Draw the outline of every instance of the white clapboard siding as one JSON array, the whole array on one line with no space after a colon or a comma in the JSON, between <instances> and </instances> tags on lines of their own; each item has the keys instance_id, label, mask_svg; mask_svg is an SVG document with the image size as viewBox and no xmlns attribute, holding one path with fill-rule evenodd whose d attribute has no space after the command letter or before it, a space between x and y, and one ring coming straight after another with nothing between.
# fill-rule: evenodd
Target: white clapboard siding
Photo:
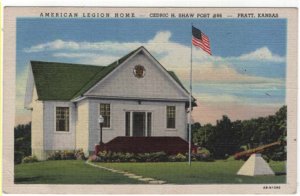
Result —
<instances>
[{"instance_id":1,"label":"white clapboard siding","mask_svg":"<svg viewBox=\"0 0 300 196\"><path fill-rule=\"evenodd\" d=\"M173 78L168 75L165 70L161 69L159 65L154 61L150 59L143 53L137 55L132 57L129 61L121 65L113 71L110 75L105 78L87 93L87 95L99 96L128 97L148 98L171 99L183 99L188 100L188 97L181 87L180 88ZM133 72L135 65L140 65L144 66L145 70L145 74L143 78L138 78L134 76Z\"/></svg>"},{"instance_id":2,"label":"white clapboard siding","mask_svg":"<svg viewBox=\"0 0 300 196\"><path fill-rule=\"evenodd\" d=\"M32 140L31 144L32 148L32 154L36 156L39 159L45 159L44 150L44 128L43 124L44 120L43 115L43 102L37 100L37 93L35 87L33 91L32 104L33 109L32 112L32 136Z\"/></svg>"},{"instance_id":3,"label":"white clapboard siding","mask_svg":"<svg viewBox=\"0 0 300 196\"><path fill-rule=\"evenodd\" d=\"M75 108L74 104L70 102L48 101L44 101L44 130L45 146L45 150L74 150L75 148ZM70 123L69 128L69 132L57 132L56 129L56 107L69 107L69 117L70 115L69 121Z\"/></svg>"},{"instance_id":4,"label":"white clapboard siding","mask_svg":"<svg viewBox=\"0 0 300 196\"><path fill-rule=\"evenodd\" d=\"M76 149L83 149L83 150L86 154L88 153L89 131L89 118L90 114L88 101L86 100L82 101L77 104L77 112L76 131Z\"/></svg>"}]
</instances>

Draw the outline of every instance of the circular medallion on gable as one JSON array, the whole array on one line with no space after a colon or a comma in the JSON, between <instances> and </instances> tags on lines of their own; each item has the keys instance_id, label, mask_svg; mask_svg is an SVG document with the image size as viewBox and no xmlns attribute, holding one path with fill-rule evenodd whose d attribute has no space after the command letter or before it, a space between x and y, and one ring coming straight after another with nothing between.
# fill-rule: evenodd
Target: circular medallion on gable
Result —
<instances>
[{"instance_id":1,"label":"circular medallion on gable","mask_svg":"<svg viewBox=\"0 0 300 196\"><path fill-rule=\"evenodd\" d=\"M146 71L144 67L141 65L136 65L133 70L134 76L138 78L143 78L145 75L145 71Z\"/></svg>"}]
</instances>

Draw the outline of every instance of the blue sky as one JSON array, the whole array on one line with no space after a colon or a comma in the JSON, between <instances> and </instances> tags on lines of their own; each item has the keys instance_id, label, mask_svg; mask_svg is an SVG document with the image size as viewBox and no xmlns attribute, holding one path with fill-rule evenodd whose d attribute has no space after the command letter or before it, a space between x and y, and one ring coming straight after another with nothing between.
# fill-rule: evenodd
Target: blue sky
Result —
<instances>
[{"instance_id":1,"label":"blue sky","mask_svg":"<svg viewBox=\"0 0 300 196\"><path fill-rule=\"evenodd\" d=\"M258 115L266 115L273 112L285 103L286 45L286 19L253 19L249 20L227 19L122 19L52 19L30 18L18 18L17 23L17 86L17 95L25 97L22 93L22 82L26 77L27 68L30 60L37 60L67 62L106 65L139 46L143 45L168 69L174 70L185 85L188 85L187 73L190 61L191 23L196 27L202 30L210 39L213 56L209 57L203 51L193 48L194 78L194 94L201 104L195 112L195 120L205 122L213 122L223 113L237 107L243 108L252 107L262 111L244 117L239 113L231 113L233 119L254 117ZM219 106L219 114L212 114L210 119L205 119L200 110L211 107ZM17 114L28 115L28 112L22 111L21 102L17 106ZM242 113L250 113L245 108Z\"/></svg>"}]
</instances>

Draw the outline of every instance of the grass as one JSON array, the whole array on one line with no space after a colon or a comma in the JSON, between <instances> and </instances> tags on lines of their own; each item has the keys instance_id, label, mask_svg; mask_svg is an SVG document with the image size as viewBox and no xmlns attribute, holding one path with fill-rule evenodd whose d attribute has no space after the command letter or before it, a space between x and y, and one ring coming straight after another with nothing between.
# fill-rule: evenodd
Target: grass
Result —
<instances>
[{"instance_id":1,"label":"grass","mask_svg":"<svg viewBox=\"0 0 300 196\"><path fill-rule=\"evenodd\" d=\"M45 161L41 162L24 164L20 164L15 166L15 183L18 184L134 184L141 183L139 181L125 177L122 175L113 173L86 165L84 161L68 160L62 161Z\"/></svg>"},{"instance_id":2,"label":"grass","mask_svg":"<svg viewBox=\"0 0 300 196\"><path fill-rule=\"evenodd\" d=\"M284 183L286 182L286 175L266 176L258 176L252 177L235 175L244 162L242 161L219 161L221 160L213 162L192 162L191 168L186 162L171 162L149 163L95 163L102 166L130 172L147 177L151 177L159 180L163 180L168 183L177 184L234 184L238 183L253 184ZM15 165L15 183L46 184L132 184L143 183L136 180L128 178L122 175L114 173L87 165L82 161L45 161L43 162ZM280 173L284 172L284 162L270 162L270 165L275 172Z\"/></svg>"},{"instance_id":3,"label":"grass","mask_svg":"<svg viewBox=\"0 0 300 196\"><path fill-rule=\"evenodd\" d=\"M112 168L130 172L140 175L166 181L167 183L178 184L224 184L239 183L252 184L285 183L286 181L286 175L281 175L284 171L284 162L270 162L271 168L280 175L272 176L257 176L253 177L249 176L241 176L235 175L244 162L242 161L226 161L220 160L213 162L192 162L192 165L190 167L186 162L148 163L97 163L99 165Z\"/></svg>"}]
</instances>

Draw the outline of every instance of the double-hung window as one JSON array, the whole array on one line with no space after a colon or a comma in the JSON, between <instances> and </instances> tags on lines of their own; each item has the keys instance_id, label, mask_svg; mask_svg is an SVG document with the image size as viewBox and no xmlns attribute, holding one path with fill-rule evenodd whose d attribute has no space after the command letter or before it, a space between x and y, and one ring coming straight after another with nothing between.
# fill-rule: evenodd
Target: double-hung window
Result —
<instances>
[{"instance_id":1,"label":"double-hung window","mask_svg":"<svg viewBox=\"0 0 300 196\"><path fill-rule=\"evenodd\" d=\"M56 131L61 132L69 132L69 107L56 107Z\"/></svg>"},{"instance_id":2,"label":"double-hung window","mask_svg":"<svg viewBox=\"0 0 300 196\"><path fill-rule=\"evenodd\" d=\"M170 129L174 129L176 128L175 124L176 126L176 107L174 106L167 106L166 110L167 128Z\"/></svg>"},{"instance_id":3,"label":"double-hung window","mask_svg":"<svg viewBox=\"0 0 300 196\"><path fill-rule=\"evenodd\" d=\"M104 119L103 125L102 123L103 128L110 128L111 115L109 114L111 114L110 109L110 104L102 103L100 105L100 113Z\"/></svg>"}]
</instances>

